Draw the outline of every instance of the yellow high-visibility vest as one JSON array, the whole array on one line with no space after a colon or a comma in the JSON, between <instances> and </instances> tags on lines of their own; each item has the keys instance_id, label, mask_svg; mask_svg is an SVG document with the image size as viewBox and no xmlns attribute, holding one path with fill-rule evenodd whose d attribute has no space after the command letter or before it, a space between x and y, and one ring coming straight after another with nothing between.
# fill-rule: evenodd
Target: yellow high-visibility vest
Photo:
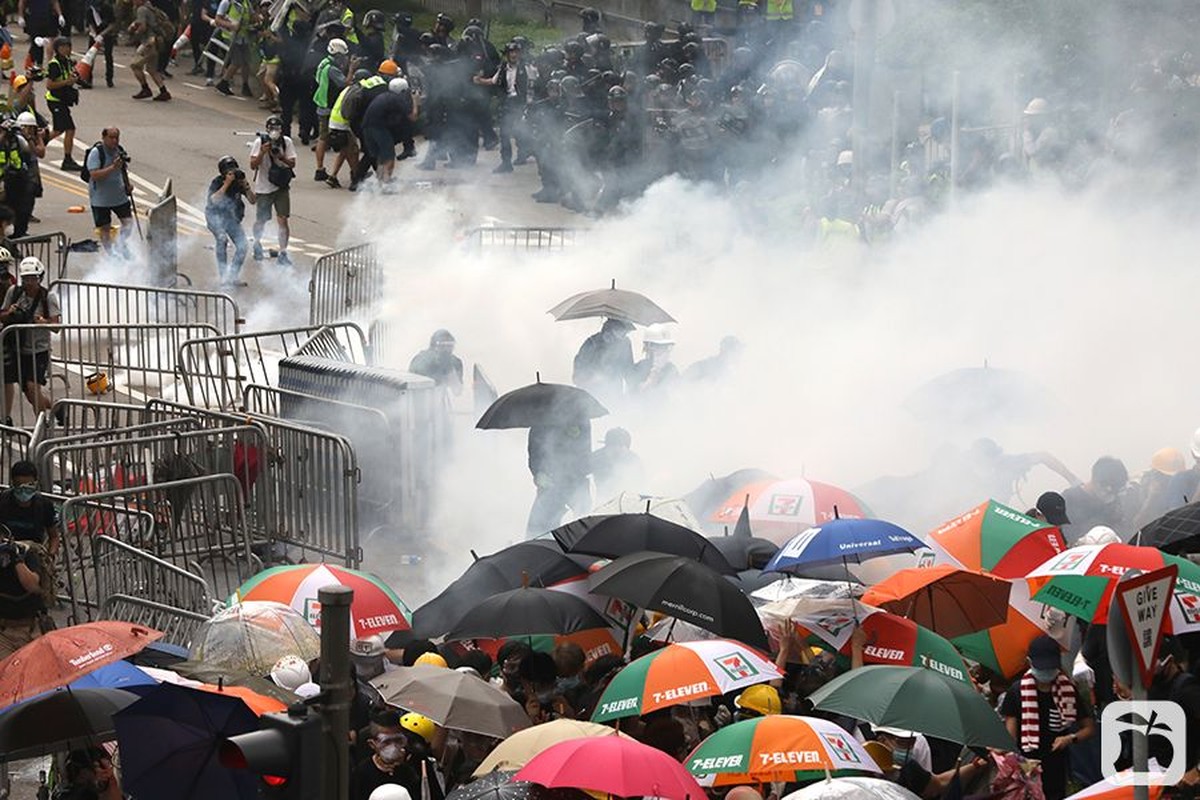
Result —
<instances>
[{"instance_id":1,"label":"yellow high-visibility vest","mask_svg":"<svg viewBox=\"0 0 1200 800\"><path fill-rule=\"evenodd\" d=\"M765 17L768 21L791 20L793 17L793 0L766 0L766 12Z\"/></svg>"}]
</instances>

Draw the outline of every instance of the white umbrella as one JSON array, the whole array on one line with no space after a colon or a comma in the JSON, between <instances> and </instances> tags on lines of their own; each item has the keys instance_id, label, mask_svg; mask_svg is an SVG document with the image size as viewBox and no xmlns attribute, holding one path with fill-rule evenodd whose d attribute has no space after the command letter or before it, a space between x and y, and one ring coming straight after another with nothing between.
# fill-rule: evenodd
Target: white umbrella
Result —
<instances>
[{"instance_id":1,"label":"white umbrella","mask_svg":"<svg viewBox=\"0 0 1200 800\"><path fill-rule=\"evenodd\" d=\"M895 783L877 778L853 777L831 779L812 784L785 796L782 800L822 800L843 798L847 800L920 800L919 796Z\"/></svg>"},{"instance_id":2,"label":"white umbrella","mask_svg":"<svg viewBox=\"0 0 1200 800\"><path fill-rule=\"evenodd\" d=\"M850 597L851 587L844 581L829 581L792 577L786 577L754 591L750 595L751 600L759 604L795 598L807 598L824 600L833 599L844 599ZM854 587L855 596L861 596L863 587Z\"/></svg>"}]
</instances>

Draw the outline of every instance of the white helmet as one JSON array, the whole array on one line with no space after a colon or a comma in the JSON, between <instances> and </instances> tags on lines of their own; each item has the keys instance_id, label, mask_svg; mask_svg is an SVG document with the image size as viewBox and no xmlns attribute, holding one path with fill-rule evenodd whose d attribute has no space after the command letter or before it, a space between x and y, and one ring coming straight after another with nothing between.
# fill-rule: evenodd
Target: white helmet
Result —
<instances>
[{"instance_id":1,"label":"white helmet","mask_svg":"<svg viewBox=\"0 0 1200 800\"><path fill-rule=\"evenodd\" d=\"M45 268L41 260L34 256L30 256L22 259L19 264L18 269L18 277L23 278L29 276L34 276L41 278L45 272Z\"/></svg>"},{"instance_id":2,"label":"white helmet","mask_svg":"<svg viewBox=\"0 0 1200 800\"><path fill-rule=\"evenodd\" d=\"M335 38L330 40L327 46L327 55L346 55L349 51L347 43L343 39Z\"/></svg>"},{"instance_id":3,"label":"white helmet","mask_svg":"<svg viewBox=\"0 0 1200 800\"><path fill-rule=\"evenodd\" d=\"M673 345L675 342L666 326L662 324L656 324L648 327L643 335L643 344L662 345Z\"/></svg>"},{"instance_id":4,"label":"white helmet","mask_svg":"<svg viewBox=\"0 0 1200 800\"><path fill-rule=\"evenodd\" d=\"M1039 97L1031 100L1023 111L1024 115L1031 116L1045 115L1050 113L1050 107L1047 100Z\"/></svg>"},{"instance_id":5,"label":"white helmet","mask_svg":"<svg viewBox=\"0 0 1200 800\"><path fill-rule=\"evenodd\" d=\"M12 264L14 260L8 248L0 247L0 265L8 266Z\"/></svg>"},{"instance_id":6,"label":"white helmet","mask_svg":"<svg viewBox=\"0 0 1200 800\"><path fill-rule=\"evenodd\" d=\"M412 800L411 796L407 789L402 786L395 784L384 784L377 787L369 796L369 800Z\"/></svg>"},{"instance_id":7,"label":"white helmet","mask_svg":"<svg viewBox=\"0 0 1200 800\"><path fill-rule=\"evenodd\" d=\"M1121 543L1121 539L1112 528L1102 525L1098 525L1093 527L1083 536L1076 542L1076 546L1087 545L1102 545L1116 543Z\"/></svg>"},{"instance_id":8,"label":"white helmet","mask_svg":"<svg viewBox=\"0 0 1200 800\"><path fill-rule=\"evenodd\" d=\"M409 84L407 80L401 77L391 78L388 84L389 91L397 94L401 94L409 90Z\"/></svg>"},{"instance_id":9,"label":"white helmet","mask_svg":"<svg viewBox=\"0 0 1200 800\"><path fill-rule=\"evenodd\" d=\"M836 161L836 166L853 166L853 152L850 150L842 150L838 155Z\"/></svg>"},{"instance_id":10,"label":"white helmet","mask_svg":"<svg viewBox=\"0 0 1200 800\"><path fill-rule=\"evenodd\" d=\"M280 658L271 669L270 676L274 683L280 687L294 692L302 684L310 683L312 679L310 670L306 662L298 656L289 654Z\"/></svg>"},{"instance_id":11,"label":"white helmet","mask_svg":"<svg viewBox=\"0 0 1200 800\"><path fill-rule=\"evenodd\" d=\"M293 693L299 698L306 699L313 697L321 693L321 687L316 683L310 681L297 686Z\"/></svg>"},{"instance_id":12,"label":"white helmet","mask_svg":"<svg viewBox=\"0 0 1200 800\"><path fill-rule=\"evenodd\" d=\"M17 116L16 121L17 125L23 127L28 126L32 127L37 125L37 121L35 115L29 111L24 111Z\"/></svg>"}]
</instances>

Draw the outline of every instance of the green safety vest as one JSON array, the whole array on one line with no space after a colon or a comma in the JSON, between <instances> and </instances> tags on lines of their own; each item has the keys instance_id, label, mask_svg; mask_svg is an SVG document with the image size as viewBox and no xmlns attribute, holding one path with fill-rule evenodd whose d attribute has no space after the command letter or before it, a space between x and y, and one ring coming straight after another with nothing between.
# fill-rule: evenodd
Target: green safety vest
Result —
<instances>
[{"instance_id":1,"label":"green safety vest","mask_svg":"<svg viewBox=\"0 0 1200 800\"><path fill-rule=\"evenodd\" d=\"M224 31L228 36L232 37L232 40L239 43L245 41L245 35L242 30L243 22L246 17L246 10L241 0L231 0L227 16L228 21L235 25L235 31Z\"/></svg>"},{"instance_id":2,"label":"green safety vest","mask_svg":"<svg viewBox=\"0 0 1200 800\"><path fill-rule=\"evenodd\" d=\"M346 30L343 40L353 44L358 44L357 32L354 27L354 15L353 11L347 8L344 11L339 21L345 26Z\"/></svg>"},{"instance_id":3,"label":"green safety vest","mask_svg":"<svg viewBox=\"0 0 1200 800\"><path fill-rule=\"evenodd\" d=\"M705 13L715 13L717 6L716 0L691 0L691 8L694 12Z\"/></svg>"},{"instance_id":4,"label":"green safety vest","mask_svg":"<svg viewBox=\"0 0 1200 800\"><path fill-rule=\"evenodd\" d=\"M63 77L74 74L74 68L69 59L63 59L56 55L51 63L55 62L59 62L63 69ZM53 91L47 88L45 95L46 100L54 102L59 102L59 98L53 94ZM48 73L48 65L47 66Z\"/></svg>"},{"instance_id":5,"label":"green safety vest","mask_svg":"<svg viewBox=\"0 0 1200 800\"><path fill-rule=\"evenodd\" d=\"M0 150L0 177L7 175L10 171L18 171L22 170L24 166L18 146L14 146L9 150Z\"/></svg>"},{"instance_id":6,"label":"green safety vest","mask_svg":"<svg viewBox=\"0 0 1200 800\"><path fill-rule=\"evenodd\" d=\"M329 108L329 78L328 74L333 62L331 56L326 56L320 63L317 68L315 75L317 84L317 88L313 96L314 103L320 108Z\"/></svg>"},{"instance_id":7,"label":"green safety vest","mask_svg":"<svg viewBox=\"0 0 1200 800\"><path fill-rule=\"evenodd\" d=\"M765 17L768 21L791 20L793 17L793 0L766 0L766 12Z\"/></svg>"},{"instance_id":8,"label":"green safety vest","mask_svg":"<svg viewBox=\"0 0 1200 800\"><path fill-rule=\"evenodd\" d=\"M331 110L330 119L330 127L337 125L344 128L348 126L348 121L342 114L343 101L353 86L346 86L339 94Z\"/></svg>"},{"instance_id":9,"label":"green safety vest","mask_svg":"<svg viewBox=\"0 0 1200 800\"><path fill-rule=\"evenodd\" d=\"M384 86L389 82L382 77L383 76L375 75L359 80L359 85L365 90L381 86Z\"/></svg>"}]
</instances>

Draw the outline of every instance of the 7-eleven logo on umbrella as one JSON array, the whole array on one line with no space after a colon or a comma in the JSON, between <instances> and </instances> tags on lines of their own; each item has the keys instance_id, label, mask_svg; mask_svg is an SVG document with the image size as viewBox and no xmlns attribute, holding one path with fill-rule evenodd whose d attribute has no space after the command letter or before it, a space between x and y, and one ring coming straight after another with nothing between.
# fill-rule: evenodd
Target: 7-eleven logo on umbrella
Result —
<instances>
[{"instance_id":1,"label":"7-eleven logo on umbrella","mask_svg":"<svg viewBox=\"0 0 1200 800\"><path fill-rule=\"evenodd\" d=\"M844 762L857 763L861 763L860 759L848 741L846 736L840 734L822 733L822 737L835 756Z\"/></svg>"},{"instance_id":2,"label":"7-eleven logo on umbrella","mask_svg":"<svg viewBox=\"0 0 1200 800\"><path fill-rule=\"evenodd\" d=\"M731 654L716 658L715 663L733 680L745 680L760 674L757 668L738 653Z\"/></svg>"}]
</instances>

